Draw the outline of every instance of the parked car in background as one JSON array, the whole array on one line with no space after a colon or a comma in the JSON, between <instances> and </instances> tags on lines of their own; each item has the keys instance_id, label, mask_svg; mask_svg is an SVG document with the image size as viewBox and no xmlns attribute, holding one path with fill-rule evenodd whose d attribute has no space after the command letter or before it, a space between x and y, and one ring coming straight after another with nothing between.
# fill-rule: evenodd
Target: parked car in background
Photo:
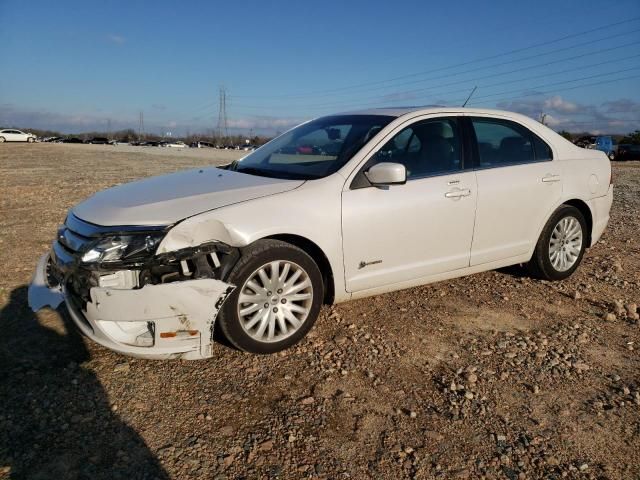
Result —
<instances>
[{"instance_id":1,"label":"parked car in background","mask_svg":"<svg viewBox=\"0 0 640 480\"><path fill-rule=\"evenodd\" d=\"M203 141L199 141L195 142L192 142L190 145L191 148L213 148L216 146L212 143Z\"/></svg>"},{"instance_id":2,"label":"parked car in background","mask_svg":"<svg viewBox=\"0 0 640 480\"><path fill-rule=\"evenodd\" d=\"M71 208L54 241L51 252L40 259L29 293L32 309L60 301L60 291L75 324L89 339L118 352L143 358L211 358L214 326L238 349L256 353L273 353L297 344L312 327L323 303L336 303L518 264L527 264L533 276L547 280L566 280L578 267L587 248L597 243L607 224L612 201L611 164L603 152L580 149L534 119L494 109L436 108L385 108L323 117L304 123L227 166L202 168L149 178L107 189Z\"/></svg>"},{"instance_id":3,"label":"parked car in background","mask_svg":"<svg viewBox=\"0 0 640 480\"><path fill-rule=\"evenodd\" d=\"M61 143L81 144L85 142L79 138L75 137L71 137L69 138L65 138L59 141Z\"/></svg>"},{"instance_id":4,"label":"parked car in background","mask_svg":"<svg viewBox=\"0 0 640 480\"><path fill-rule=\"evenodd\" d=\"M640 160L640 145L632 144L622 144L618 146L615 156L615 160L621 161L634 160Z\"/></svg>"},{"instance_id":5,"label":"parked car in background","mask_svg":"<svg viewBox=\"0 0 640 480\"><path fill-rule=\"evenodd\" d=\"M578 146L582 148L599 150L603 152L607 155L610 160L613 160L615 155L615 147L611 136L584 136L575 141L575 143Z\"/></svg>"},{"instance_id":6,"label":"parked car in background","mask_svg":"<svg viewBox=\"0 0 640 480\"><path fill-rule=\"evenodd\" d=\"M123 139L121 140L112 140L108 143L111 145L116 146L124 146L129 145L131 144L127 141Z\"/></svg>"},{"instance_id":7,"label":"parked car in background","mask_svg":"<svg viewBox=\"0 0 640 480\"><path fill-rule=\"evenodd\" d=\"M94 144L105 144L103 145L109 144L109 142L108 138L102 137L94 137L87 143Z\"/></svg>"},{"instance_id":8,"label":"parked car in background","mask_svg":"<svg viewBox=\"0 0 640 480\"><path fill-rule=\"evenodd\" d=\"M596 136L584 136L579 138L573 143L579 147L584 148L591 149L595 148L596 142Z\"/></svg>"},{"instance_id":9,"label":"parked car in background","mask_svg":"<svg viewBox=\"0 0 640 480\"><path fill-rule=\"evenodd\" d=\"M160 146L170 148L186 148L187 146L182 141L178 141L172 142L166 141L160 143Z\"/></svg>"},{"instance_id":10,"label":"parked car in background","mask_svg":"<svg viewBox=\"0 0 640 480\"><path fill-rule=\"evenodd\" d=\"M26 133L19 130L13 129L2 129L0 132L0 143L7 142L25 142L32 143L36 141L36 136L30 133Z\"/></svg>"},{"instance_id":11,"label":"parked car in background","mask_svg":"<svg viewBox=\"0 0 640 480\"><path fill-rule=\"evenodd\" d=\"M610 160L613 160L615 155L615 148L613 140L611 136L597 136L595 143L595 149L603 152L607 155Z\"/></svg>"}]
</instances>

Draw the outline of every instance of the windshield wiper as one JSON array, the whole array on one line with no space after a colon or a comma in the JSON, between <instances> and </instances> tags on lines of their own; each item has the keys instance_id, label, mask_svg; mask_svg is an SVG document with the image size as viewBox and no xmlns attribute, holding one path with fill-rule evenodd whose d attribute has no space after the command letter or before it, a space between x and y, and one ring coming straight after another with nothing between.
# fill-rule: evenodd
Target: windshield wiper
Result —
<instances>
[{"instance_id":1,"label":"windshield wiper","mask_svg":"<svg viewBox=\"0 0 640 480\"><path fill-rule=\"evenodd\" d=\"M270 178L274 178L286 180L309 180L313 179L320 178L319 176L314 176L283 171L271 170L264 170L259 168L251 167L244 167L235 170L238 172L250 174Z\"/></svg>"},{"instance_id":2,"label":"windshield wiper","mask_svg":"<svg viewBox=\"0 0 640 480\"><path fill-rule=\"evenodd\" d=\"M244 173L254 175L266 177L271 178L279 178L274 175L279 172L273 172L253 167L243 167L239 170L236 163L236 168L233 169L240 173Z\"/></svg>"}]
</instances>

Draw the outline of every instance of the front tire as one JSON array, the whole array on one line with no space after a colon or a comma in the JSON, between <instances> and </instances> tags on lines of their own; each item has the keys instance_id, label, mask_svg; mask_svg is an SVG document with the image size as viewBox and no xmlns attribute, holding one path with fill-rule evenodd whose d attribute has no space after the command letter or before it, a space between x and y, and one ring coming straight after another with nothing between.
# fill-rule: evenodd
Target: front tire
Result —
<instances>
[{"instance_id":1,"label":"front tire","mask_svg":"<svg viewBox=\"0 0 640 480\"><path fill-rule=\"evenodd\" d=\"M6 141L5 137L0 136L0 143L4 143Z\"/></svg>"},{"instance_id":2,"label":"front tire","mask_svg":"<svg viewBox=\"0 0 640 480\"><path fill-rule=\"evenodd\" d=\"M529 269L533 276L547 280L562 280L568 278L578 267L582 259L586 247L587 231L586 222L581 212L575 207L568 205L561 205L553 214L546 224L539 238L531 260L528 265Z\"/></svg>"},{"instance_id":3,"label":"front tire","mask_svg":"<svg viewBox=\"0 0 640 480\"><path fill-rule=\"evenodd\" d=\"M219 314L218 321L222 332L233 346L247 352L264 354L277 352L295 344L305 336L316 321L324 296L324 287L321 272L312 258L300 248L278 240L267 239L258 241L243 249L241 258L233 268L225 281L235 285L235 289L224 304Z\"/></svg>"}]
</instances>

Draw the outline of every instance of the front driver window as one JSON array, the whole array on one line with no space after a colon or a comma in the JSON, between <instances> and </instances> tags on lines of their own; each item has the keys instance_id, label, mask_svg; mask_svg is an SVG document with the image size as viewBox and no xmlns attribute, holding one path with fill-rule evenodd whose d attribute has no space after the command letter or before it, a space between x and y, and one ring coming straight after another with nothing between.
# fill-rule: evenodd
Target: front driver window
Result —
<instances>
[{"instance_id":1,"label":"front driver window","mask_svg":"<svg viewBox=\"0 0 640 480\"><path fill-rule=\"evenodd\" d=\"M401 163L407 168L407 180L458 171L462 169L460 137L455 119L443 118L418 122L404 129L390 140L375 154L372 164L386 162Z\"/></svg>"}]
</instances>

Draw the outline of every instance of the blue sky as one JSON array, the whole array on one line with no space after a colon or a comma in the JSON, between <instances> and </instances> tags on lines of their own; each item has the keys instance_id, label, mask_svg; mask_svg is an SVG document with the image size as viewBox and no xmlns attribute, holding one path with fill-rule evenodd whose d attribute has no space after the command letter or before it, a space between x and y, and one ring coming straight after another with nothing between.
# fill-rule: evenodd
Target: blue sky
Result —
<instances>
[{"instance_id":1,"label":"blue sky","mask_svg":"<svg viewBox=\"0 0 640 480\"><path fill-rule=\"evenodd\" d=\"M636 0L604 1L469 1L447 2L403 1L334 1L138 2L134 1L72 2L31 1L27 4L0 0L0 41L3 46L0 81L0 124L77 131L99 128L137 128L140 110L144 112L146 131L203 132L216 127L218 110L218 89L223 84L228 92L228 117L232 132L275 132L314 116L370 106L460 104L475 85L479 86L469 106L509 108L535 117L544 111L551 126L558 129L626 132L640 127L640 2Z\"/></svg>"}]
</instances>

